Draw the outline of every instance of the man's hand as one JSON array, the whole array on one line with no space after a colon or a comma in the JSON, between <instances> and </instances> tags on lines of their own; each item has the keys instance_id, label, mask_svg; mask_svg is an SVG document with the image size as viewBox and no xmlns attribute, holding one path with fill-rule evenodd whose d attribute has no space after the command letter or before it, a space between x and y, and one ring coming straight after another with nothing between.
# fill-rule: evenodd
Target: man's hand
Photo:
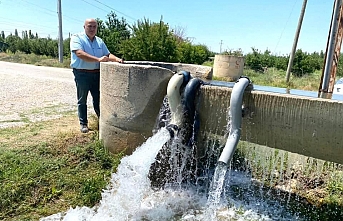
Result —
<instances>
[{"instance_id":1,"label":"man's hand","mask_svg":"<svg viewBox=\"0 0 343 221\"><path fill-rule=\"evenodd\" d=\"M109 57L107 56L103 56L99 58L98 61L101 62L108 62L109 61Z\"/></svg>"}]
</instances>

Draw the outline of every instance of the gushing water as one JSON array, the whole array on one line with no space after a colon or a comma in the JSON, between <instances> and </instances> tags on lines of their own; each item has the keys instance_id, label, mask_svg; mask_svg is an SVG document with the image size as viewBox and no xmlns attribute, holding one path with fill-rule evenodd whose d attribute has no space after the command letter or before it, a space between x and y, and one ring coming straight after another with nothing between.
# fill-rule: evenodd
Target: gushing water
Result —
<instances>
[{"instance_id":1,"label":"gushing water","mask_svg":"<svg viewBox=\"0 0 343 221\"><path fill-rule=\"evenodd\" d=\"M151 194L150 183L148 176L150 166L154 161L156 156L162 145L170 139L169 131L162 127L155 135L150 138L131 155L122 158L120 165L118 167L117 173L112 174L111 181L107 189L103 192L99 207L96 208L78 207L74 209L70 209L64 217L63 220L68 221L74 221L99 220L103 221L108 220L140 220L134 217L139 213L143 199ZM53 217L41 220L61 220Z\"/></svg>"},{"instance_id":2,"label":"gushing water","mask_svg":"<svg viewBox=\"0 0 343 221\"><path fill-rule=\"evenodd\" d=\"M207 205L208 205L207 209L205 213L205 216L207 216L209 220L215 220L215 212L218 207L220 202L224 184L226 172L227 172L227 164L223 162L218 162L218 164L215 170L210 187L209 193L208 194Z\"/></svg>"},{"instance_id":3,"label":"gushing water","mask_svg":"<svg viewBox=\"0 0 343 221\"><path fill-rule=\"evenodd\" d=\"M131 155L123 158L116 173L112 174L112 178L106 190L103 191L101 200L98 206L92 208L86 207L78 207L41 219L41 221L117 221L159 221L163 220L174 221L194 221L251 220L300 220L299 216L287 212L287 209L278 201L271 198L263 197L263 190L257 192L254 182L247 173L234 171L230 171L230 176L226 176L228 166L224 163L218 164L208 194L205 186L191 186L185 187L180 185L165 187L159 190L151 188L150 181L148 177L150 167L162 147L170 138L170 134L165 128L161 128L157 133L150 138ZM175 182L180 183L179 178Z\"/></svg>"}]
</instances>

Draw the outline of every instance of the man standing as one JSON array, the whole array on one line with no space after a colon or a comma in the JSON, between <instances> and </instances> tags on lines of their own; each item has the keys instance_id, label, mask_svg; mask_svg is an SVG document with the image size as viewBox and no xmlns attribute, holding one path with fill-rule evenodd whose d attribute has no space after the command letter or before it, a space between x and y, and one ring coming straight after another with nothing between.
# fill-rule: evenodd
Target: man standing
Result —
<instances>
[{"instance_id":1,"label":"man standing","mask_svg":"<svg viewBox=\"0 0 343 221\"><path fill-rule=\"evenodd\" d=\"M77 91L78 107L78 114L80 125L80 129L82 133L86 133L90 130L88 129L87 108L87 100L88 92L90 92L92 97L94 110L98 117L100 116L100 103L99 105L100 97L100 62L106 62L110 61L123 63L123 60L110 53L106 45L101 38L96 36L98 25L96 19L86 19L84 25L84 33L73 35L70 40L71 60L71 66L73 69Z\"/></svg>"}]
</instances>

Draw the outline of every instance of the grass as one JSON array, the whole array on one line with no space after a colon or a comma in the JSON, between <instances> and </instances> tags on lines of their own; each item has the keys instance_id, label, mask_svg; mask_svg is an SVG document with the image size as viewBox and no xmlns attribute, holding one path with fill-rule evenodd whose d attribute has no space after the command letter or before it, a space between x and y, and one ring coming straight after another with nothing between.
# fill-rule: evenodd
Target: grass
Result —
<instances>
[{"instance_id":1,"label":"grass","mask_svg":"<svg viewBox=\"0 0 343 221\"><path fill-rule=\"evenodd\" d=\"M286 73L283 71L277 70L273 68L269 68L267 73L256 72L247 68L243 71L243 75L249 77L253 84L263 86L268 86L284 88L292 89L296 89L310 91L315 91L317 92L319 88L321 75L321 71L317 71L311 74L300 77L291 76L289 82L286 82ZM218 77L214 77L215 80L222 80L226 81L231 79L222 78Z\"/></svg>"},{"instance_id":2,"label":"grass","mask_svg":"<svg viewBox=\"0 0 343 221\"><path fill-rule=\"evenodd\" d=\"M70 68L70 58L65 58L63 59L63 63L59 63L58 59L46 56L38 56L34 54L26 54L21 52L13 53L6 53L0 52L0 61L4 61L17 63L30 64L40 66L60 67L61 68Z\"/></svg>"},{"instance_id":3,"label":"grass","mask_svg":"<svg viewBox=\"0 0 343 221\"><path fill-rule=\"evenodd\" d=\"M111 174L116 171L123 154L114 155L107 152L98 138L97 119L94 115L89 117L89 125L92 131L86 135L79 132L79 124L75 111L58 106L53 106L45 108L40 108L21 113L17 122L25 126L19 126L0 129L0 199L0 220L16 221L21 220L34 220L67 210L71 207L80 206L94 207L101 198L102 189L106 188ZM0 60L12 62L65 68L69 67L69 60L65 59L62 65L56 59L44 56L28 55L22 53L10 54L0 53ZM43 121L33 122L30 116L36 115L45 116ZM50 116L55 119L48 120Z\"/></svg>"},{"instance_id":4,"label":"grass","mask_svg":"<svg viewBox=\"0 0 343 221\"><path fill-rule=\"evenodd\" d=\"M71 207L80 206L94 206L101 198L101 192L108 183L111 173L115 171L123 155L112 155L107 152L98 138L98 132L94 130L87 134L81 134L78 130L77 116L70 115L57 119L33 123L20 127L0 129L0 199L0 220L35 220L56 213L67 210ZM90 128L96 124L94 116Z\"/></svg>"}]
</instances>

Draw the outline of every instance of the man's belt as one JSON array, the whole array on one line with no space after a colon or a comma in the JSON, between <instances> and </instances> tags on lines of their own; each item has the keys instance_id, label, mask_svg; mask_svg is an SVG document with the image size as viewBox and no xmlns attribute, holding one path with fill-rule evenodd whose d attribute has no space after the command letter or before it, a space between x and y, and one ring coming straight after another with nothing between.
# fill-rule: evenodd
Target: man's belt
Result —
<instances>
[{"instance_id":1,"label":"man's belt","mask_svg":"<svg viewBox=\"0 0 343 221\"><path fill-rule=\"evenodd\" d=\"M99 73L100 71L100 69L76 69L77 71L89 73Z\"/></svg>"}]
</instances>

